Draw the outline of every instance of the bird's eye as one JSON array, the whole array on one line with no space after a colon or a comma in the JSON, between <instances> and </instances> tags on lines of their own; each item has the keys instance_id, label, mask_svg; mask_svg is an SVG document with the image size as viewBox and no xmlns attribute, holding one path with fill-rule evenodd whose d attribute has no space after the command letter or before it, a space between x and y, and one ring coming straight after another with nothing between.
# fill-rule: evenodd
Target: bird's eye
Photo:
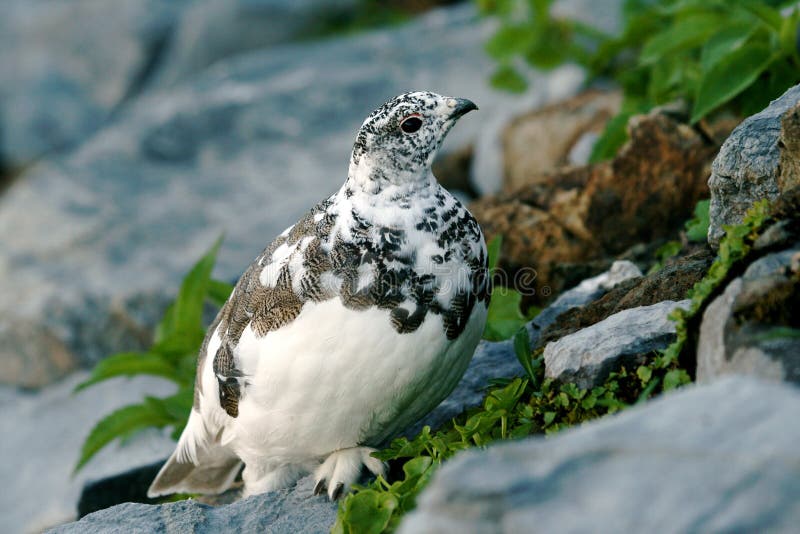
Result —
<instances>
[{"instance_id":1,"label":"bird's eye","mask_svg":"<svg viewBox=\"0 0 800 534\"><path fill-rule=\"evenodd\" d=\"M413 133L419 130L422 125L422 120L417 116L410 116L403 120L400 125L401 130L406 133Z\"/></svg>"}]
</instances>

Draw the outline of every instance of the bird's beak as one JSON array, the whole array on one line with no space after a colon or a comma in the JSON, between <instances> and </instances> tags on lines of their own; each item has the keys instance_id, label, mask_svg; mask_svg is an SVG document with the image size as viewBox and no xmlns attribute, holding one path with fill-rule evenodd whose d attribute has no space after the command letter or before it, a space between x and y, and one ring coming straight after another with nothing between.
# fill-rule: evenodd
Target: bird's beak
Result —
<instances>
[{"instance_id":1,"label":"bird's beak","mask_svg":"<svg viewBox=\"0 0 800 534\"><path fill-rule=\"evenodd\" d=\"M459 98L452 98L451 101L454 101L452 107L452 111L449 116L449 119L456 120L464 115L469 112L478 109L477 105L473 102L467 99ZM448 101L448 106L450 103Z\"/></svg>"}]
</instances>

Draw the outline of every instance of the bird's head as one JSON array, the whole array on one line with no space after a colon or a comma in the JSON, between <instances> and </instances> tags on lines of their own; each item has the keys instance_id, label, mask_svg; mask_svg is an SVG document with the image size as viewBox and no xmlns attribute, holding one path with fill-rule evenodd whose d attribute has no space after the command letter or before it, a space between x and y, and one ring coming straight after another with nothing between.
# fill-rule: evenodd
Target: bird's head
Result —
<instances>
[{"instance_id":1,"label":"bird's head","mask_svg":"<svg viewBox=\"0 0 800 534\"><path fill-rule=\"evenodd\" d=\"M446 135L460 117L478 107L468 99L449 97L430 92L408 92L392 98L369 115L360 128L354 145L350 166L350 176L369 189L381 189L381 181L399 185L428 177L433 160Z\"/></svg>"}]
</instances>

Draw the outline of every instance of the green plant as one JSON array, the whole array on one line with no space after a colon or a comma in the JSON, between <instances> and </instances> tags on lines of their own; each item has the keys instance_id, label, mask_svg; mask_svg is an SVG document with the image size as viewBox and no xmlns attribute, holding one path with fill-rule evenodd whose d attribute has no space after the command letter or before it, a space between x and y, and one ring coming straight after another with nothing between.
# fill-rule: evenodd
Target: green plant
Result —
<instances>
[{"instance_id":1,"label":"green plant","mask_svg":"<svg viewBox=\"0 0 800 534\"><path fill-rule=\"evenodd\" d=\"M677 338L670 346L661 353L661 357L665 365L671 365L678 361L689 336L689 321L700 313L709 298L728 276L730 270L747 256L757 236L770 217L769 201L764 199L755 203L747 212L741 225L724 225L725 234L720 241L717 258L713 262L704 278L697 282L690 291L688 296L691 300L691 304L688 310L676 309L670 317L676 322Z\"/></svg>"},{"instance_id":2,"label":"green plant","mask_svg":"<svg viewBox=\"0 0 800 534\"><path fill-rule=\"evenodd\" d=\"M481 12L499 19L502 25L486 44L487 52L499 63L491 81L495 86L514 91L523 91L528 84L517 68L524 62L540 69L549 69L566 62L574 62L587 68L590 79L604 78L616 81L623 89L624 98L620 114L609 122L592 155L593 162L612 157L627 138L625 127L629 116L681 98L691 106L691 122L695 123L723 107L745 116L758 111L788 88L800 81L800 59L796 39L800 14L798 8L782 14L781 8L797 5L794 1L768 0L624 0L623 5L623 30L617 35L610 35L580 21L552 15L551 0L477 0Z\"/></svg>"},{"instance_id":3,"label":"green plant","mask_svg":"<svg viewBox=\"0 0 800 534\"><path fill-rule=\"evenodd\" d=\"M532 306L526 313L522 313L522 295L514 289L495 284L492 289L492 293L483 338L490 341L500 341L511 338L520 328L534 317L540 310ZM497 235L487 245L488 251L490 280L494 281L502 245L502 236Z\"/></svg>"},{"instance_id":4,"label":"green plant","mask_svg":"<svg viewBox=\"0 0 800 534\"><path fill-rule=\"evenodd\" d=\"M432 431L427 425L414 439L401 438L394 440L389 447L374 455L386 462L403 461L402 478L392 482L379 477L365 486L359 486L341 502L333 533L381 532L394 530L404 514L415 507L417 496L443 461L464 449L485 446L497 441L521 438L534 434L551 434L568 427L615 412L651 397L658 391L667 390L678 385L674 377L679 370L674 365L662 366L654 360L632 372L624 368L610 375L603 385L589 389L582 389L573 384L558 384L550 379L545 379L541 351L533 356L525 349L525 358L532 362L526 369L527 377L499 380L488 390L481 406L469 410L438 431Z\"/></svg>"},{"instance_id":5,"label":"green plant","mask_svg":"<svg viewBox=\"0 0 800 534\"><path fill-rule=\"evenodd\" d=\"M694 209L694 217L685 223L685 228L687 239L691 242L701 243L706 242L710 221L709 209L710 207L710 200L701 200L696 205Z\"/></svg>"},{"instance_id":6,"label":"green plant","mask_svg":"<svg viewBox=\"0 0 800 534\"><path fill-rule=\"evenodd\" d=\"M202 322L204 302L209 301L219 306L226 301L232 289L229 284L211 279L211 274L221 241L221 237L187 274L175 299L169 306L156 329L153 346L147 352L125 352L112 355L98 363L87 380L76 387L77 392L100 382L119 376L154 375L169 379L179 387L175 394L162 398L147 396L143 402L118 409L109 414L96 424L84 442L75 469L76 473L100 450L115 439L126 440L142 429L171 427L173 439L177 439L185 426L192 404L197 355L205 334Z\"/></svg>"}]
</instances>

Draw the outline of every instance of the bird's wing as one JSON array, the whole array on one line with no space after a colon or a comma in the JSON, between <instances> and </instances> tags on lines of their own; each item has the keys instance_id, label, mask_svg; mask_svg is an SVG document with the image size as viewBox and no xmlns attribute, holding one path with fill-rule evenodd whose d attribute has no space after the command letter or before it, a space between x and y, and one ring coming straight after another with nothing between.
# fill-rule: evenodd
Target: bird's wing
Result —
<instances>
[{"instance_id":1,"label":"bird's wing","mask_svg":"<svg viewBox=\"0 0 800 534\"><path fill-rule=\"evenodd\" d=\"M235 350L244 331L249 325L260 338L290 322L299 314L304 302L324 300L333 296L320 277L333 268L331 257L322 251L320 244L334 223L326 210L330 203L329 198L315 207L295 225L284 232L253 262L238 281L231 295L208 330L198 355L194 402L188 422L172 455L162 468L148 491L150 497L180 492L197 493L218 493L225 490L233 481L242 464L222 443L226 420L238 417L238 406L248 375L235 357ZM290 273L303 271L295 287ZM351 261L353 258L340 258L339 261Z\"/></svg>"}]
</instances>

